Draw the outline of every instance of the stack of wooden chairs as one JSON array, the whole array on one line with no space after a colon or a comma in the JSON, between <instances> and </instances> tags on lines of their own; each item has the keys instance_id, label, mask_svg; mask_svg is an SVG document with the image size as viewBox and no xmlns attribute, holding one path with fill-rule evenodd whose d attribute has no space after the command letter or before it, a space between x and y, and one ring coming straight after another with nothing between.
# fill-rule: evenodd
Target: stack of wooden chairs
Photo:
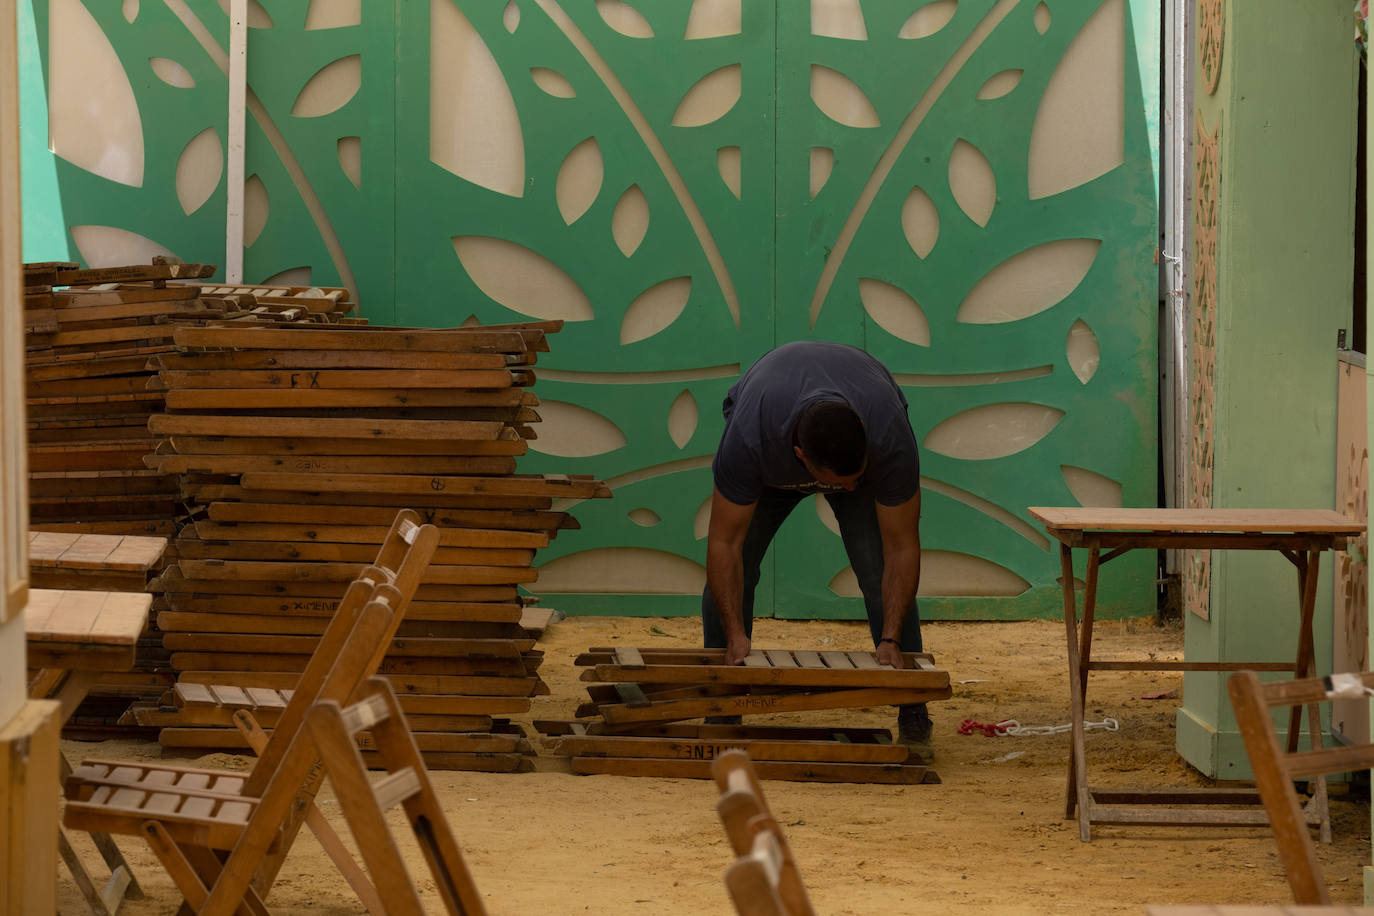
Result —
<instances>
[{"instance_id":1,"label":"stack of wooden chairs","mask_svg":"<svg viewBox=\"0 0 1374 916\"><path fill-rule=\"evenodd\" d=\"M577 709L578 720L539 720L534 723L556 755L570 757L573 772L710 778L710 761L729 748L747 749L761 779L914 784L939 782L938 775L904 745L893 742L889 729L815 726L697 724L687 721L700 718L818 711L939 701L952 696L948 672L936 668L929 653L906 653L902 670L880 665L873 652L753 650L741 666L726 665L724 650L600 647L577 656L590 699Z\"/></svg>"},{"instance_id":2,"label":"stack of wooden chairs","mask_svg":"<svg viewBox=\"0 0 1374 916\"><path fill-rule=\"evenodd\" d=\"M523 325L436 330L365 327L179 327L173 334L177 352L156 359L168 406L149 426L164 439L151 461L161 472L179 475L181 496L192 516L173 543L176 560L157 581L167 608L156 615L178 679L173 698L132 711L137 722L158 727L164 748L197 752L242 746L242 738L216 710L219 690L242 690L270 723L336 609L339 588L366 562L370 544L399 507L415 508L441 530L440 547L379 672L391 680L431 768L529 770L533 752L521 729L505 717L528 711L533 696L548 691L537 671L542 658L522 620L526 608L517 587L535 580L534 552L574 520L551 507L556 498L607 497L608 487L588 477L513 473L538 420L531 367L558 321Z\"/></svg>"}]
</instances>

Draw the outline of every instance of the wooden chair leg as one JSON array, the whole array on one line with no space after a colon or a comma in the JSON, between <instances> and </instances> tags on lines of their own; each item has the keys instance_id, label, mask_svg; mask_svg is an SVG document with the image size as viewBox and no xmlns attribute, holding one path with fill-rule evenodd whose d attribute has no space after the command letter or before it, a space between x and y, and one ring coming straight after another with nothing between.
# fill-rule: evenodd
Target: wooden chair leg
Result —
<instances>
[{"instance_id":1,"label":"wooden chair leg","mask_svg":"<svg viewBox=\"0 0 1374 916\"><path fill-rule=\"evenodd\" d=\"M199 911L208 896L208 889L201 876L160 822L148 821L143 824L142 830L145 839L173 881L192 910Z\"/></svg>"},{"instance_id":2,"label":"wooden chair leg","mask_svg":"<svg viewBox=\"0 0 1374 916\"><path fill-rule=\"evenodd\" d=\"M102 895L96 888L84 864L80 860L67 837L66 832L59 827L58 836L58 851L81 894L93 911L101 916L113 916L113 910L109 908Z\"/></svg>"}]
</instances>

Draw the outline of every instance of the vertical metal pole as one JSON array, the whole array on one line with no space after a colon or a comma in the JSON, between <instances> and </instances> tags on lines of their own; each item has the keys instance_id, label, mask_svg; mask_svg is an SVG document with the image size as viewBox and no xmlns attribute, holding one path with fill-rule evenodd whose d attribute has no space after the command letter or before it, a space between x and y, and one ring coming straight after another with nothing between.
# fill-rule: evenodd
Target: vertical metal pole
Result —
<instances>
[{"instance_id":1,"label":"vertical metal pole","mask_svg":"<svg viewBox=\"0 0 1374 916\"><path fill-rule=\"evenodd\" d=\"M235 284L243 282L243 240L244 218L246 67L247 40L247 0L231 0L229 21L230 31L229 49L226 235L225 276L227 283Z\"/></svg>"},{"instance_id":2,"label":"vertical metal pole","mask_svg":"<svg viewBox=\"0 0 1374 916\"><path fill-rule=\"evenodd\" d=\"M1161 405L1164 415L1165 506L1177 507L1186 506L1188 489L1189 389L1188 285L1191 274L1188 262L1188 246L1191 241L1190 209L1193 197L1191 163L1193 6L1192 0L1165 0L1165 29L1164 94L1162 105L1163 138L1161 212L1165 238L1160 277L1165 291L1165 337L1160 340L1161 358L1168 381L1168 390L1161 393ZM1167 552L1169 571L1179 570L1178 551Z\"/></svg>"}]
</instances>

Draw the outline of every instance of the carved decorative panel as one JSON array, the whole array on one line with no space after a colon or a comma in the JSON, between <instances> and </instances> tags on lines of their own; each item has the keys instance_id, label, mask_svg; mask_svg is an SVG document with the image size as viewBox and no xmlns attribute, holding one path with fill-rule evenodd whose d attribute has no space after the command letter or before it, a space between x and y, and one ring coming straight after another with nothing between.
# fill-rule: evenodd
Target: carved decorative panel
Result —
<instances>
[{"instance_id":1,"label":"carved decorative panel","mask_svg":"<svg viewBox=\"0 0 1374 916\"><path fill-rule=\"evenodd\" d=\"M1218 297L1217 255L1218 239L1218 211L1221 186L1219 137L1220 125L1209 136L1199 111L1196 116L1194 153L1193 280L1191 304L1189 381L1189 459L1187 505L1191 508L1209 508L1213 505L1214 435L1214 413L1216 397L1216 332ZM1205 619L1210 615L1211 555L1210 551L1187 551L1183 575L1183 604L1189 611Z\"/></svg>"}]
</instances>

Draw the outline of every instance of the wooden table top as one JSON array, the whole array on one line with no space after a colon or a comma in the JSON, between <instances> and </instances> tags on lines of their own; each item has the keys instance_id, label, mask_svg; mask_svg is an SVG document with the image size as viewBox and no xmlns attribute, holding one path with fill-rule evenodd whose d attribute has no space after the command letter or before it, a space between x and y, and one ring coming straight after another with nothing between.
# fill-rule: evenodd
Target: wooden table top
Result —
<instances>
[{"instance_id":1,"label":"wooden table top","mask_svg":"<svg viewBox=\"0 0 1374 916\"><path fill-rule=\"evenodd\" d=\"M147 623L152 596L146 593L79 590L31 589L25 613L25 624L29 666L36 668L82 669L108 671L129 669L133 665L136 644Z\"/></svg>"},{"instance_id":2,"label":"wooden table top","mask_svg":"<svg viewBox=\"0 0 1374 916\"><path fill-rule=\"evenodd\" d=\"M166 549L168 539L158 537L29 531L29 560L31 566L44 568L137 571L148 571L158 563Z\"/></svg>"},{"instance_id":3,"label":"wooden table top","mask_svg":"<svg viewBox=\"0 0 1374 916\"><path fill-rule=\"evenodd\" d=\"M1360 535L1366 526L1333 510L1289 509L1199 509L1064 507L1029 507L1027 513L1050 529L1077 531L1123 531L1157 533L1290 533L1333 535Z\"/></svg>"}]
</instances>

